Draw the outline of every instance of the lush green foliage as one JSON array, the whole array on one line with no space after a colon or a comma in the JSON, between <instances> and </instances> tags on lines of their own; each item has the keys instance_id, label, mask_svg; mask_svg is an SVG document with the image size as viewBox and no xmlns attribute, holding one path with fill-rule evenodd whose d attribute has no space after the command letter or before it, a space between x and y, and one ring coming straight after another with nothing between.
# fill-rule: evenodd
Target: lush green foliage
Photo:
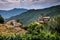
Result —
<instances>
[{"instance_id":1,"label":"lush green foliage","mask_svg":"<svg viewBox=\"0 0 60 40\"><path fill-rule=\"evenodd\" d=\"M60 33L60 16L56 16L58 17L55 17L56 24L57 28L56 26L56 31Z\"/></svg>"},{"instance_id":2,"label":"lush green foliage","mask_svg":"<svg viewBox=\"0 0 60 40\"><path fill-rule=\"evenodd\" d=\"M39 24L36 22L34 22L29 25L23 28L28 31L27 33L23 35L24 34L16 34L4 35L0 35L0 40L60 40L60 30L59 32L60 28L60 24L59 26L60 22L59 19L60 21L60 16L56 17L51 18L51 20L43 24Z\"/></svg>"},{"instance_id":3,"label":"lush green foliage","mask_svg":"<svg viewBox=\"0 0 60 40\"><path fill-rule=\"evenodd\" d=\"M21 23L23 22L19 19L16 20L16 21Z\"/></svg>"},{"instance_id":4,"label":"lush green foliage","mask_svg":"<svg viewBox=\"0 0 60 40\"><path fill-rule=\"evenodd\" d=\"M60 24L59 26L60 22L60 16L55 16L57 17L53 17L50 21L43 24L39 24L35 23L35 22L24 28L29 31L28 34L32 34L33 37L31 38L34 40L34 39L37 40L60 40Z\"/></svg>"}]
</instances>

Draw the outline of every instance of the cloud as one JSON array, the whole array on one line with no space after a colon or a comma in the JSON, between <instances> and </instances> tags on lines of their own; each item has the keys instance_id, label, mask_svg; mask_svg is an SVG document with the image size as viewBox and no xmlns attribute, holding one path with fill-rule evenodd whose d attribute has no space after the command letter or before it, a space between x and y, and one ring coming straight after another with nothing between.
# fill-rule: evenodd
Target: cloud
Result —
<instances>
[{"instance_id":1,"label":"cloud","mask_svg":"<svg viewBox=\"0 0 60 40\"><path fill-rule=\"evenodd\" d=\"M39 9L49 7L55 5L60 5L60 0L32 0L28 1L30 0L26 0L22 2L22 7L25 5L26 8L31 9L29 8L34 9L32 8L37 9L38 9L41 8Z\"/></svg>"},{"instance_id":2,"label":"cloud","mask_svg":"<svg viewBox=\"0 0 60 40\"><path fill-rule=\"evenodd\" d=\"M55 5L58 5L59 4L60 6L60 0L0 0L0 9L5 9L5 10L9 9L18 8L26 8L30 9L31 8L37 8L35 9L39 8L43 8L43 5L45 7L51 5L49 6L57 4Z\"/></svg>"},{"instance_id":3,"label":"cloud","mask_svg":"<svg viewBox=\"0 0 60 40\"><path fill-rule=\"evenodd\" d=\"M7 9L5 10L9 9L18 8L20 4L19 0L0 0L0 9Z\"/></svg>"}]
</instances>

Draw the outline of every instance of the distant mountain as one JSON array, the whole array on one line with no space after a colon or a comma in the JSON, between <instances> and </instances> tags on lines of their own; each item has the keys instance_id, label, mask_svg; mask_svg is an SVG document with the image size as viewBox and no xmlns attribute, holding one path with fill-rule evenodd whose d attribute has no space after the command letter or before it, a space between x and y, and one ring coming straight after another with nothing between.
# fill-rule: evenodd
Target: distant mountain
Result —
<instances>
[{"instance_id":1,"label":"distant mountain","mask_svg":"<svg viewBox=\"0 0 60 40\"><path fill-rule=\"evenodd\" d=\"M60 5L56 5L58 6L49 7L51 8L40 9L34 10L35 9L28 10L28 11L16 16L14 16L8 19L9 20L16 19L14 20L18 19L22 21L24 25L26 25L32 22L33 22L33 21L38 19L39 16L40 18L40 14L43 13L45 14L43 15L49 16L53 17L52 16L60 15Z\"/></svg>"},{"instance_id":2,"label":"distant mountain","mask_svg":"<svg viewBox=\"0 0 60 40\"><path fill-rule=\"evenodd\" d=\"M8 10L9 11L4 10L0 10L0 15L1 15L6 19L10 17L15 16L27 11L27 9L19 8L14 8L16 9Z\"/></svg>"}]
</instances>

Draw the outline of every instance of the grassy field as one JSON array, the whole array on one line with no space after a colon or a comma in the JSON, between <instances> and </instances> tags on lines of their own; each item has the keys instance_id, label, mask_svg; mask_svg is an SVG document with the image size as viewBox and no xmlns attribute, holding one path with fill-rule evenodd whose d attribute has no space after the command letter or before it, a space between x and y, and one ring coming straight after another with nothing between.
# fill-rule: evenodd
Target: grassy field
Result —
<instances>
[{"instance_id":1,"label":"grassy field","mask_svg":"<svg viewBox=\"0 0 60 40\"><path fill-rule=\"evenodd\" d=\"M15 27L11 25L1 24L0 25L0 34L25 34L27 31L19 27Z\"/></svg>"}]
</instances>

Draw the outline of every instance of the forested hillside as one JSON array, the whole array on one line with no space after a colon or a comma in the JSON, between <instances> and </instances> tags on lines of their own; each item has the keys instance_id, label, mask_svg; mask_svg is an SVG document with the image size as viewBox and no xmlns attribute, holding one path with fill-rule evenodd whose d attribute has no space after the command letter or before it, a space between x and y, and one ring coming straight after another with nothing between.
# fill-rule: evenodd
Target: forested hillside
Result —
<instances>
[{"instance_id":1,"label":"forested hillside","mask_svg":"<svg viewBox=\"0 0 60 40\"><path fill-rule=\"evenodd\" d=\"M27 11L27 9L19 8L15 8L13 9L6 11L8 10L0 10L0 15L2 15L4 19L11 18L9 17L15 16Z\"/></svg>"},{"instance_id":2,"label":"forested hillside","mask_svg":"<svg viewBox=\"0 0 60 40\"><path fill-rule=\"evenodd\" d=\"M4 20L2 16L0 16L0 40L60 40L60 6L58 5L59 6L54 6L49 8L43 9L33 10L35 9L28 10L28 11L16 16L14 16L8 19L9 20L13 20L11 19L15 20L20 23L21 21L23 25L24 26L14 26L12 23L8 25L9 24L4 23ZM41 15L42 12L44 15L45 16L52 17L50 18L49 19L49 20L43 23L40 23L34 20L37 20ZM15 23L14 20L13 23ZM3 21L2 22L2 20L3 20ZM44 20L43 19L43 21L44 21ZM28 24L30 25L27 25ZM26 26L25 27L25 25L26 25Z\"/></svg>"},{"instance_id":3,"label":"forested hillside","mask_svg":"<svg viewBox=\"0 0 60 40\"><path fill-rule=\"evenodd\" d=\"M0 25L0 32L1 34L0 34L0 40L60 40L60 16L56 16L56 17L54 16L53 18L51 18L51 20L43 24L37 24L36 22L34 22L27 26L22 26L23 27L23 30L21 29L21 27L15 27L10 25L10 26L7 26L3 24L2 25ZM25 30L27 30L25 31ZM10 33L8 34L8 33ZM54 19L54 20L53 20ZM27 31L27 32L26 31ZM17 34L18 33L18 34ZM25 34L24 33L25 33Z\"/></svg>"},{"instance_id":4,"label":"forested hillside","mask_svg":"<svg viewBox=\"0 0 60 40\"><path fill-rule=\"evenodd\" d=\"M17 19L21 21L24 25L26 25L32 22L33 22L33 21L38 19L38 16L39 18L41 13L42 13L47 16L52 16L50 17L55 16L60 14L60 5L56 5L58 6L49 7L51 8L40 9L34 10L35 9L28 10L28 11L16 16L14 16L8 19L9 20L15 19L16 20Z\"/></svg>"}]
</instances>

